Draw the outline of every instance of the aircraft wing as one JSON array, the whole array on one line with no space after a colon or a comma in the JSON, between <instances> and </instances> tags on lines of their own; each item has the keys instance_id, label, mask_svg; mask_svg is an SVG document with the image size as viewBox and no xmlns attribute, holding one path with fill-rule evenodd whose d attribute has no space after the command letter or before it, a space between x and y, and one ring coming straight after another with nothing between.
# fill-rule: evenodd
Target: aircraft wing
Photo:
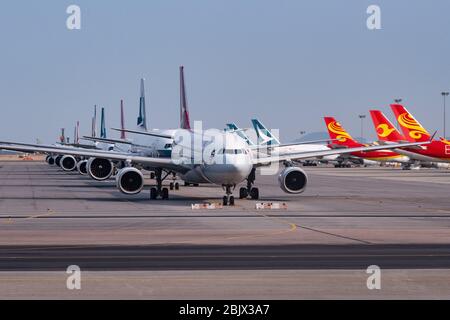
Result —
<instances>
[{"instance_id":1,"label":"aircraft wing","mask_svg":"<svg viewBox=\"0 0 450 320\"><path fill-rule=\"evenodd\" d=\"M141 131L125 129L111 128L113 130L117 131L121 131L134 134L151 136L156 137L164 138L169 139L173 139L173 136L165 134L159 133L149 132L145 131Z\"/></svg>"},{"instance_id":2,"label":"aircraft wing","mask_svg":"<svg viewBox=\"0 0 450 320\"><path fill-rule=\"evenodd\" d=\"M267 165L274 162L286 161L293 160L299 160L317 157L321 157L331 155L344 154L356 152L364 152L380 150L396 149L401 148L421 145L430 143L430 141L424 141L426 142L401 143L385 145L367 146L351 148L344 148L325 150L315 151L311 151L296 153L285 153L278 155L264 157L254 158L252 163L256 166L260 166Z\"/></svg>"},{"instance_id":3,"label":"aircraft wing","mask_svg":"<svg viewBox=\"0 0 450 320\"><path fill-rule=\"evenodd\" d=\"M107 143L116 144L127 144L131 145L132 143L132 142L125 140L115 139L103 138L95 137L83 136L82 140L95 141Z\"/></svg>"},{"instance_id":4,"label":"aircraft wing","mask_svg":"<svg viewBox=\"0 0 450 320\"><path fill-rule=\"evenodd\" d=\"M0 149L24 152L30 152L53 153L65 155L92 157L102 158L111 160L122 161L127 161L133 163L149 166L150 167L167 169L182 173L187 171L190 169L185 166L174 163L170 158L164 158L139 156L128 153L120 153L112 151L93 150L78 148L53 148L29 146L25 145L0 144Z\"/></svg>"}]
</instances>

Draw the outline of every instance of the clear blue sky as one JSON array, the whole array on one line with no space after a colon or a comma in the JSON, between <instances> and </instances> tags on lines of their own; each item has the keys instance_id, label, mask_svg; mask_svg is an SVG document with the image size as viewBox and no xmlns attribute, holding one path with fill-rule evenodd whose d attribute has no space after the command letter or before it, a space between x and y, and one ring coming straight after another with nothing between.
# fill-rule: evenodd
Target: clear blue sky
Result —
<instances>
[{"instance_id":1,"label":"clear blue sky","mask_svg":"<svg viewBox=\"0 0 450 320\"><path fill-rule=\"evenodd\" d=\"M324 130L322 115L337 116L346 128L357 137L360 129L358 114L367 112L368 108L381 108L392 118L388 104L396 97L402 97L406 105L429 130L442 129L442 90L450 90L450 0L421 1L336 0L322 1L201 0L107 1L56 0L38 1L6 0L1 2L0 19L0 67L1 139L53 142L59 136L59 128L66 127L71 135L75 121L80 120L83 134L89 133L93 104L105 106L107 110L108 128L119 124L119 99L125 100L127 126L134 126L138 107L139 77L147 78L147 108L150 115L149 125L154 128L172 128L178 126L178 65L185 65L189 106L192 119L204 120L206 127L222 127L226 121L235 121L242 126L250 126L249 118L257 116L271 128L279 128L282 141L294 140L302 129L308 132ZM80 5L82 12L82 30L69 32L66 27L66 7L71 4ZM371 31L366 28L366 8L371 4L378 4L382 11L382 30ZM365 131L374 138L371 122L367 118Z\"/></svg>"}]
</instances>

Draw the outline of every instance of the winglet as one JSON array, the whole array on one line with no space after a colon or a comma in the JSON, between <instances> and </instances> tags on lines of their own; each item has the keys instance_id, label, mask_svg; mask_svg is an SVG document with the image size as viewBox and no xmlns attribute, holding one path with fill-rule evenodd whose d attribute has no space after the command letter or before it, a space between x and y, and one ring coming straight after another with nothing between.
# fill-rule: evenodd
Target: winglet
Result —
<instances>
[{"instance_id":1,"label":"winglet","mask_svg":"<svg viewBox=\"0 0 450 320\"><path fill-rule=\"evenodd\" d=\"M434 138L437 133L437 132L436 130L430 138L429 140L431 143L434 139Z\"/></svg>"}]
</instances>

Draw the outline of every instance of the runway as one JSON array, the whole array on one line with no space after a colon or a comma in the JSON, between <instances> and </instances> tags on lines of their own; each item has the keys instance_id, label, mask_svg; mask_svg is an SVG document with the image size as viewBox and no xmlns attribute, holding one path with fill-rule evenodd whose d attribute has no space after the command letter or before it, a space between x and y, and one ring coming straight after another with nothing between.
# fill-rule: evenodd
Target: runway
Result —
<instances>
[{"instance_id":1,"label":"runway","mask_svg":"<svg viewBox=\"0 0 450 320\"><path fill-rule=\"evenodd\" d=\"M1 246L0 271L54 271L63 270L70 265L78 265L82 270L91 271L114 271L179 270L278 270L286 269L293 270L304 269L308 270L351 269L361 270L366 268L370 265L377 265L383 269L435 269L450 268L450 246L446 245L327 245L242 246L142 246Z\"/></svg>"},{"instance_id":2,"label":"runway","mask_svg":"<svg viewBox=\"0 0 450 320\"><path fill-rule=\"evenodd\" d=\"M150 200L148 189L137 196L124 196L117 191L114 181L96 182L75 173L67 173L41 162L0 162L0 298L50 298L56 296L73 298L73 294L64 289L65 271L69 265L78 265L84 273L84 292L75 294L81 298L129 298L251 298L373 297L374 293L365 287L367 266L376 265L383 269L384 298L417 297L450 298L450 289L447 285L450 275L450 200L449 193L450 171L429 169L408 171L390 168L306 168L310 183L304 194L287 195L278 187L276 176L257 176L262 202L281 202L287 204L287 210L256 210L254 200L236 200L236 206L213 210L191 210L191 203L220 202L223 192L219 186L184 187L170 193L170 200ZM98 282L105 277L115 285Z\"/></svg>"}]
</instances>

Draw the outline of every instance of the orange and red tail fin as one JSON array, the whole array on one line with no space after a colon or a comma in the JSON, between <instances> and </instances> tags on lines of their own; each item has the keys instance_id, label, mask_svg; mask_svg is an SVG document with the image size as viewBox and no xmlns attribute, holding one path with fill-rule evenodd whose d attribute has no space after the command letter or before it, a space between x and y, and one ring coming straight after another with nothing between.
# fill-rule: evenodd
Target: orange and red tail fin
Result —
<instances>
[{"instance_id":1,"label":"orange and red tail fin","mask_svg":"<svg viewBox=\"0 0 450 320\"><path fill-rule=\"evenodd\" d=\"M382 112L378 110L370 110L370 114L379 140L382 141L390 141L395 142L407 140L405 138Z\"/></svg>"},{"instance_id":2,"label":"orange and red tail fin","mask_svg":"<svg viewBox=\"0 0 450 320\"><path fill-rule=\"evenodd\" d=\"M400 126L407 140L415 142L430 141L431 136L423 126L411 115L406 108L399 104L392 104L391 107Z\"/></svg>"},{"instance_id":3,"label":"orange and red tail fin","mask_svg":"<svg viewBox=\"0 0 450 320\"><path fill-rule=\"evenodd\" d=\"M346 146L350 146L361 145L361 144L354 140L348 132L342 127L340 123L336 121L333 117L324 117L324 118L330 138L334 140L333 143L334 144Z\"/></svg>"}]
</instances>

